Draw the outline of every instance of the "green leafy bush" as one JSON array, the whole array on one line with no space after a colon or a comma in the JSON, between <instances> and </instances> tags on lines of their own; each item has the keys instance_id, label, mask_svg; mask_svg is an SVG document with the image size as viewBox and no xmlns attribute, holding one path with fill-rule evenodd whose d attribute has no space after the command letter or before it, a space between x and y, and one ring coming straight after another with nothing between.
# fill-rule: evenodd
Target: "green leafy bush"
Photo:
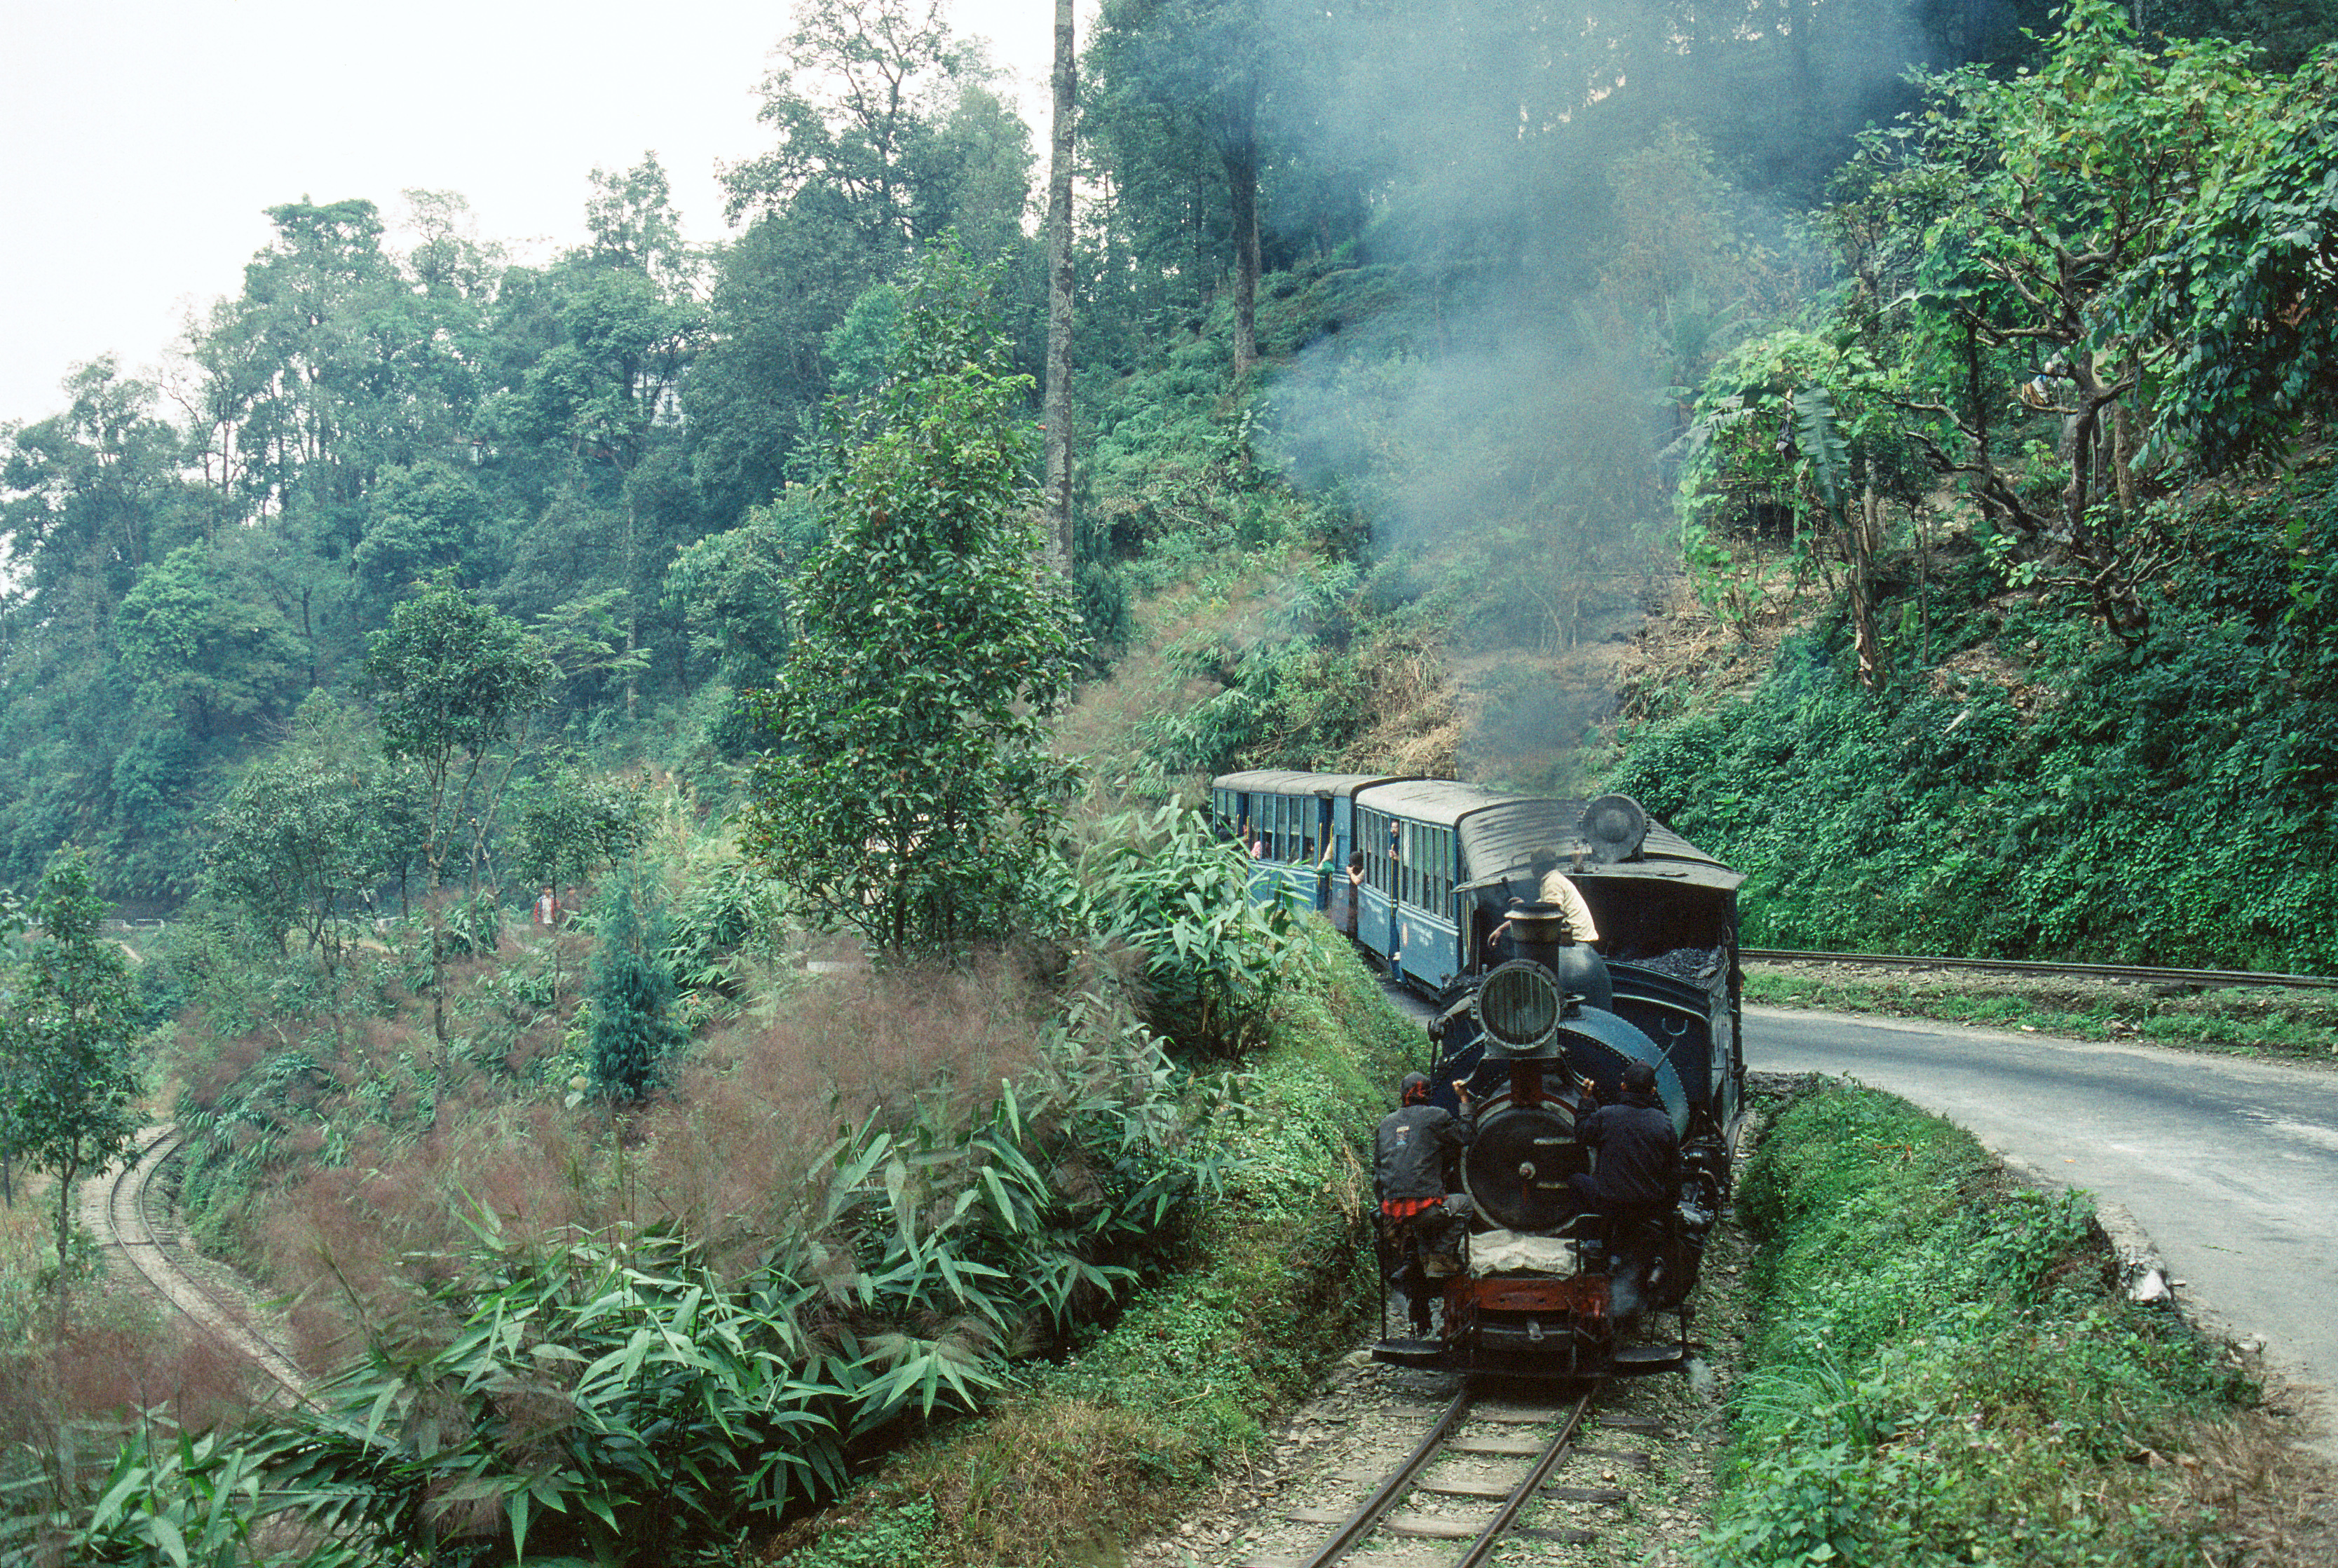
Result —
<instances>
[{"instance_id":1,"label":"green leafy bush","mask_svg":"<svg viewBox=\"0 0 2338 1568\"><path fill-rule=\"evenodd\" d=\"M1268 1012L1282 982L1304 960L1305 947L1294 940L1295 921L1288 909L1258 904L1250 897L1251 862L1240 848L1215 838L1200 815L1172 806L1148 817L1124 815L1101 823L1080 861L1067 919L1072 928L1095 933L1101 941L1124 943L1143 956L1149 1015L1154 1026L1198 1055L1231 1058L1243 1054L1262 1040Z\"/></svg>"},{"instance_id":2,"label":"green leafy bush","mask_svg":"<svg viewBox=\"0 0 2338 1568\"><path fill-rule=\"evenodd\" d=\"M602 944L594 966L589 999L592 1011L592 1079L601 1094L636 1100L654 1087L663 1076L665 1060L684 1042L684 1032L674 1017L675 990L673 975L664 961L665 924L662 908L653 901L638 874L621 878L609 892L609 910L600 923Z\"/></svg>"},{"instance_id":3,"label":"green leafy bush","mask_svg":"<svg viewBox=\"0 0 2338 1568\"><path fill-rule=\"evenodd\" d=\"M2013 1190L1969 1135L1890 1096L1837 1081L1818 1085L1779 1113L1745 1172L1738 1202L1762 1245L1751 1279L1763 1324L1748 1352L1752 1368L1733 1397L1737 1455L1703 1554L1718 1568L1839 1562L1923 1565L1998 1562L2096 1567L2195 1562L2209 1523L2187 1499L2129 1462L2144 1449L2175 1450L2187 1425L2245 1399L2250 1390L2171 1314L2129 1302L2118 1292L2115 1262L2083 1196Z\"/></svg>"},{"instance_id":4,"label":"green leafy bush","mask_svg":"<svg viewBox=\"0 0 2338 1568\"><path fill-rule=\"evenodd\" d=\"M1749 877L1741 905L1748 945L2038 956L2315 972L2338 967L2338 829L2324 808L2338 766L2338 487L2326 471L2301 475L2260 497L2202 496L2166 524L2187 541L2167 602L2133 647L2037 606L1998 611L1993 640L1919 681L1865 694L1841 673L1842 649L1823 632L1788 642L1758 690L1632 732L1608 781Z\"/></svg>"},{"instance_id":5,"label":"green leafy bush","mask_svg":"<svg viewBox=\"0 0 2338 1568\"><path fill-rule=\"evenodd\" d=\"M1304 982L1285 987L1269 1014L1267 1047L1246 1063L1241 1115L1217 1117L1203 1138L1225 1168L1223 1192L1194 1209L1183 1257L1193 1266L1148 1284L1109 1327L1082 1335L1069 1357L1039 1370L980 1419L932 1434L818 1524L819 1542L783 1559L797 1567L916 1563L921 1567L1103 1560L1178 1518L1196 1489L1243 1473L1267 1438L1276 1412L1309 1396L1327 1362L1352 1348L1372 1299L1367 1139L1420 1031L1392 1009L1343 939L1318 923L1299 936L1312 950ZM909 1555L882 1555L911 1523L918 1532Z\"/></svg>"}]
</instances>

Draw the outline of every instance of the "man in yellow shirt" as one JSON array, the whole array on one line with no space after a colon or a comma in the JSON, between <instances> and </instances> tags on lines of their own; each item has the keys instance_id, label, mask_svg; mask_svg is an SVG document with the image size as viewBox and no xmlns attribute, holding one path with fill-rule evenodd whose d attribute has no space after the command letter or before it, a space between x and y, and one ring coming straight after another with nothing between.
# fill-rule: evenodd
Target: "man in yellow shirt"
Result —
<instances>
[{"instance_id":1,"label":"man in yellow shirt","mask_svg":"<svg viewBox=\"0 0 2338 1568\"><path fill-rule=\"evenodd\" d=\"M1573 940L1579 944L1596 944L1600 936L1587 902L1571 879L1558 869L1560 858L1555 849L1546 848L1537 850L1530 860L1530 870L1538 879L1538 902L1557 906L1563 911Z\"/></svg>"}]
</instances>

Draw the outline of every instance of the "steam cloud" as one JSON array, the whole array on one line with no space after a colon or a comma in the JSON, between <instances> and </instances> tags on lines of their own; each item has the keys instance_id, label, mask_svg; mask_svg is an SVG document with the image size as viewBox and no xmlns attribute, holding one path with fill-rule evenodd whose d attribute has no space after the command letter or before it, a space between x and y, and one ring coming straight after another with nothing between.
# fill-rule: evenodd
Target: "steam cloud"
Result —
<instances>
[{"instance_id":1,"label":"steam cloud","mask_svg":"<svg viewBox=\"0 0 2338 1568\"><path fill-rule=\"evenodd\" d=\"M1668 559L1669 486L1661 455L1685 428L1689 391L1731 332L1777 302L1762 295L1782 242L1750 196L1800 204L1847 148L1848 132L1892 103L1892 81L1927 50L1901 4L1747 0L1717 15L1644 4L1600 14L1476 2L1383 20L1341 68L1289 89L1272 109L1315 163L1363 175L1379 193L1353 280L1327 276L1318 294L1358 300L1360 319L1330 318L1272 391L1274 435L1296 479L1361 508L1384 564L1413 593L1456 587L1469 608L1452 651L1476 690L1463 774L1524 787L1564 788L1570 751L1615 700L1596 660L1570 684L1554 678L1554 655L1622 639L1640 622L1659 564ZM1289 12L1294 49L1322 13Z\"/></svg>"}]
</instances>

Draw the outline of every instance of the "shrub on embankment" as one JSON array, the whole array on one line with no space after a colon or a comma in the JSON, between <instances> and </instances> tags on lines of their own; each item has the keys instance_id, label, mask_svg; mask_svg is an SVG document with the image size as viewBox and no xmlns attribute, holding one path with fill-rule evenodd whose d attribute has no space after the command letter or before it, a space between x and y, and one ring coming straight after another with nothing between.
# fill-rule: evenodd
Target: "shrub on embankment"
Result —
<instances>
[{"instance_id":1,"label":"shrub on embankment","mask_svg":"<svg viewBox=\"0 0 2338 1568\"><path fill-rule=\"evenodd\" d=\"M1355 1344L1373 1301L1370 1237L1361 1223L1370 1186L1365 1142L1419 1032L1388 1007L1372 979L1340 940L1317 925L1317 979L1285 990L1272 1011L1267 1047L1246 1073L1245 1115L1222 1131L1233 1174L1194 1230L1191 1269L1141 1296L1115 1325L983 1417L940 1433L901 1455L839 1509L798 1532L794 1568L882 1568L910 1563L943 1568L1111 1561L1115 1548L1172 1523L1200 1487L1240 1465L1265 1439L1273 1417L1303 1396L1330 1359Z\"/></svg>"},{"instance_id":2,"label":"shrub on embankment","mask_svg":"<svg viewBox=\"0 0 2338 1568\"><path fill-rule=\"evenodd\" d=\"M1925 659L1894 667L1875 691L1856 684L1845 627L1831 620L1787 641L1758 688L1716 699L1685 688L1642 698L1663 715L1632 731L1606 787L1637 796L1655 815L1747 876L1740 912L1748 946L2069 959L2320 973L2338 967L2338 828L2327 810L2338 749L2338 483L2321 455L2313 467L2254 494L2215 491L2171 505L2164 525L2180 544L2147 627L2121 641L2066 603L1999 582L1980 562L1959 567L1960 605Z\"/></svg>"},{"instance_id":3,"label":"shrub on embankment","mask_svg":"<svg viewBox=\"0 0 2338 1568\"><path fill-rule=\"evenodd\" d=\"M1893 1097L1842 1081L1820 1081L1777 1111L1744 1174L1737 1201L1760 1246L1749 1279L1760 1324L1733 1402L1737 1447L1704 1557L1730 1568L1832 1563L1920 1565L1985 1563L2135 1568L2198 1563L2222 1524L2161 1455L2188 1451L2205 1422L2236 1413L2254 1396L2225 1353L2198 1338L2168 1308L2137 1305L2122 1294L2116 1258L2082 1193L2050 1194L2017 1186L1969 1134Z\"/></svg>"}]
</instances>

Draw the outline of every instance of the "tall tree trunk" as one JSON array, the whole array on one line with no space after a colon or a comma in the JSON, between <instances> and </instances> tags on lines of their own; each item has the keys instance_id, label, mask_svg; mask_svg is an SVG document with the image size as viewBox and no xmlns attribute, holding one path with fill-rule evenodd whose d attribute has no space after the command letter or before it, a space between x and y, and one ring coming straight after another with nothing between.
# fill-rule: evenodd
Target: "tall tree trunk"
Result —
<instances>
[{"instance_id":1,"label":"tall tree trunk","mask_svg":"<svg viewBox=\"0 0 2338 1568\"><path fill-rule=\"evenodd\" d=\"M1882 498L1871 485L1849 504L1853 559L1851 564L1850 590L1853 612L1854 647L1859 683L1871 692L1881 684L1882 662L1875 618L1874 561L1881 545Z\"/></svg>"},{"instance_id":2,"label":"tall tree trunk","mask_svg":"<svg viewBox=\"0 0 2338 1568\"><path fill-rule=\"evenodd\" d=\"M1056 0L1055 26L1054 98L1047 234L1048 320L1044 408L1046 491L1051 564L1067 583L1073 575L1071 369L1073 313L1072 198L1076 76L1073 0Z\"/></svg>"},{"instance_id":3,"label":"tall tree trunk","mask_svg":"<svg viewBox=\"0 0 2338 1568\"><path fill-rule=\"evenodd\" d=\"M1235 245L1233 368L1238 376L1250 370L1258 358L1255 327L1255 304L1261 261L1257 204L1258 186L1255 144L1243 139L1223 153L1229 182Z\"/></svg>"},{"instance_id":4,"label":"tall tree trunk","mask_svg":"<svg viewBox=\"0 0 2338 1568\"><path fill-rule=\"evenodd\" d=\"M630 727L636 720L638 671L634 661L638 642L638 614L634 586L637 502L628 473L625 489L625 519L623 546L623 570L624 574L626 614L625 630L626 671L624 694L627 721Z\"/></svg>"},{"instance_id":5,"label":"tall tree trunk","mask_svg":"<svg viewBox=\"0 0 2338 1568\"><path fill-rule=\"evenodd\" d=\"M59 1267L55 1281L57 1343L61 1350L68 1337L70 1318L69 1261L74 1182L80 1172L80 1161L68 1156L55 1170L55 1192L56 1196L55 1235Z\"/></svg>"}]
</instances>

